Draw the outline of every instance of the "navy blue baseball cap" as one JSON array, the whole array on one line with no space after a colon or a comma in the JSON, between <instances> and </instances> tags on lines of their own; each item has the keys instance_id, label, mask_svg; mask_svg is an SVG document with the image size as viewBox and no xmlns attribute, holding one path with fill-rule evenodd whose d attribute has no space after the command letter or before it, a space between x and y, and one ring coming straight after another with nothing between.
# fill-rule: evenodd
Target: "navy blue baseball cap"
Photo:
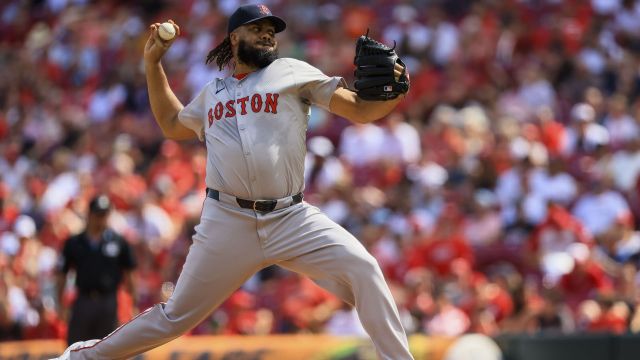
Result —
<instances>
[{"instance_id":1,"label":"navy blue baseball cap","mask_svg":"<svg viewBox=\"0 0 640 360\"><path fill-rule=\"evenodd\" d=\"M228 29L228 33L230 33L239 27L262 19L270 19L275 28L275 32L278 33L286 29L286 23L280 18L273 15L267 6L260 4L253 4L239 7L229 18Z\"/></svg>"},{"instance_id":2,"label":"navy blue baseball cap","mask_svg":"<svg viewBox=\"0 0 640 360\"><path fill-rule=\"evenodd\" d=\"M100 194L91 200L89 205L89 209L91 213L104 214L108 213L111 209L111 202L108 196L103 194Z\"/></svg>"}]
</instances>

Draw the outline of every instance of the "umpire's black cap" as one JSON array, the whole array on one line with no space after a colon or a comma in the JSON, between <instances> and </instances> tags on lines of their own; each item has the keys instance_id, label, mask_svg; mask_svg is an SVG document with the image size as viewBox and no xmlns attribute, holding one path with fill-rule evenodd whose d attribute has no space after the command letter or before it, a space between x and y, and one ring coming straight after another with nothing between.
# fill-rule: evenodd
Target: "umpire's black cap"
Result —
<instances>
[{"instance_id":1,"label":"umpire's black cap","mask_svg":"<svg viewBox=\"0 0 640 360\"><path fill-rule=\"evenodd\" d=\"M228 29L228 33L230 33L241 26L258 20L265 19L271 20L275 28L276 33L283 31L286 27L286 23L281 18L274 16L266 5L258 4L240 6L229 18Z\"/></svg>"},{"instance_id":2,"label":"umpire's black cap","mask_svg":"<svg viewBox=\"0 0 640 360\"><path fill-rule=\"evenodd\" d=\"M89 209L90 213L105 214L109 212L111 208L111 201L107 195L102 194L97 196L92 199L89 205Z\"/></svg>"}]
</instances>

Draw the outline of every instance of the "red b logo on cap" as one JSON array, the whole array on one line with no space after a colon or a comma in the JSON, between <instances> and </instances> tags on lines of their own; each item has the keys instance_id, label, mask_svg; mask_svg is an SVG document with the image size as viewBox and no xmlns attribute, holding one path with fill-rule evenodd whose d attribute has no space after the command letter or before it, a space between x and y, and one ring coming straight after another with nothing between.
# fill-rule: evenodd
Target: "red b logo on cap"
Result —
<instances>
[{"instance_id":1,"label":"red b logo on cap","mask_svg":"<svg viewBox=\"0 0 640 360\"><path fill-rule=\"evenodd\" d=\"M269 15L270 13L270 11L267 6L260 4L262 5L257 5L261 14L265 15Z\"/></svg>"}]
</instances>

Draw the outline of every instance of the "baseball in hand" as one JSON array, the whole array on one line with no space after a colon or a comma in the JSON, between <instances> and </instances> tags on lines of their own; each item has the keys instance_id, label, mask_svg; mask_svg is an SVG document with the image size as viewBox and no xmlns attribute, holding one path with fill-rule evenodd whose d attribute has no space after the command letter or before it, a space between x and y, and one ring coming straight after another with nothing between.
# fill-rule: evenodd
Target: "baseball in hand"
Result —
<instances>
[{"instance_id":1,"label":"baseball in hand","mask_svg":"<svg viewBox=\"0 0 640 360\"><path fill-rule=\"evenodd\" d=\"M158 28L158 33L160 38L166 41L168 41L174 38L176 34L176 32L175 28L172 23L167 22L163 22Z\"/></svg>"}]
</instances>

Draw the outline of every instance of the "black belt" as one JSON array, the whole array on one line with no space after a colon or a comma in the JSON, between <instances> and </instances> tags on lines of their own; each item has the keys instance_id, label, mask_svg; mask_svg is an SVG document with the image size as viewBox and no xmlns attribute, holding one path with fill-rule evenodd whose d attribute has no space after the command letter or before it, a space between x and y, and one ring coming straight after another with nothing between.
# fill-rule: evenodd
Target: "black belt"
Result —
<instances>
[{"instance_id":1,"label":"black belt","mask_svg":"<svg viewBox=\"0 0 640 360\"><path fill-rule=\"evenodd\" d=\"M279 200L247 200L235 197L235 199L238 205L243 208L250 209L261 212L270 212L275 210ZM213 189L207 188L206 193L207 197L211 198L215 200L220 201L220 195L219 191ZM287 206L291 206L302 202L303 198L304 197L302 193L298 193L298 194L291 196L291 203ZM288 200L286 198L280 200Z\"/></svg>"}]
</instances>

